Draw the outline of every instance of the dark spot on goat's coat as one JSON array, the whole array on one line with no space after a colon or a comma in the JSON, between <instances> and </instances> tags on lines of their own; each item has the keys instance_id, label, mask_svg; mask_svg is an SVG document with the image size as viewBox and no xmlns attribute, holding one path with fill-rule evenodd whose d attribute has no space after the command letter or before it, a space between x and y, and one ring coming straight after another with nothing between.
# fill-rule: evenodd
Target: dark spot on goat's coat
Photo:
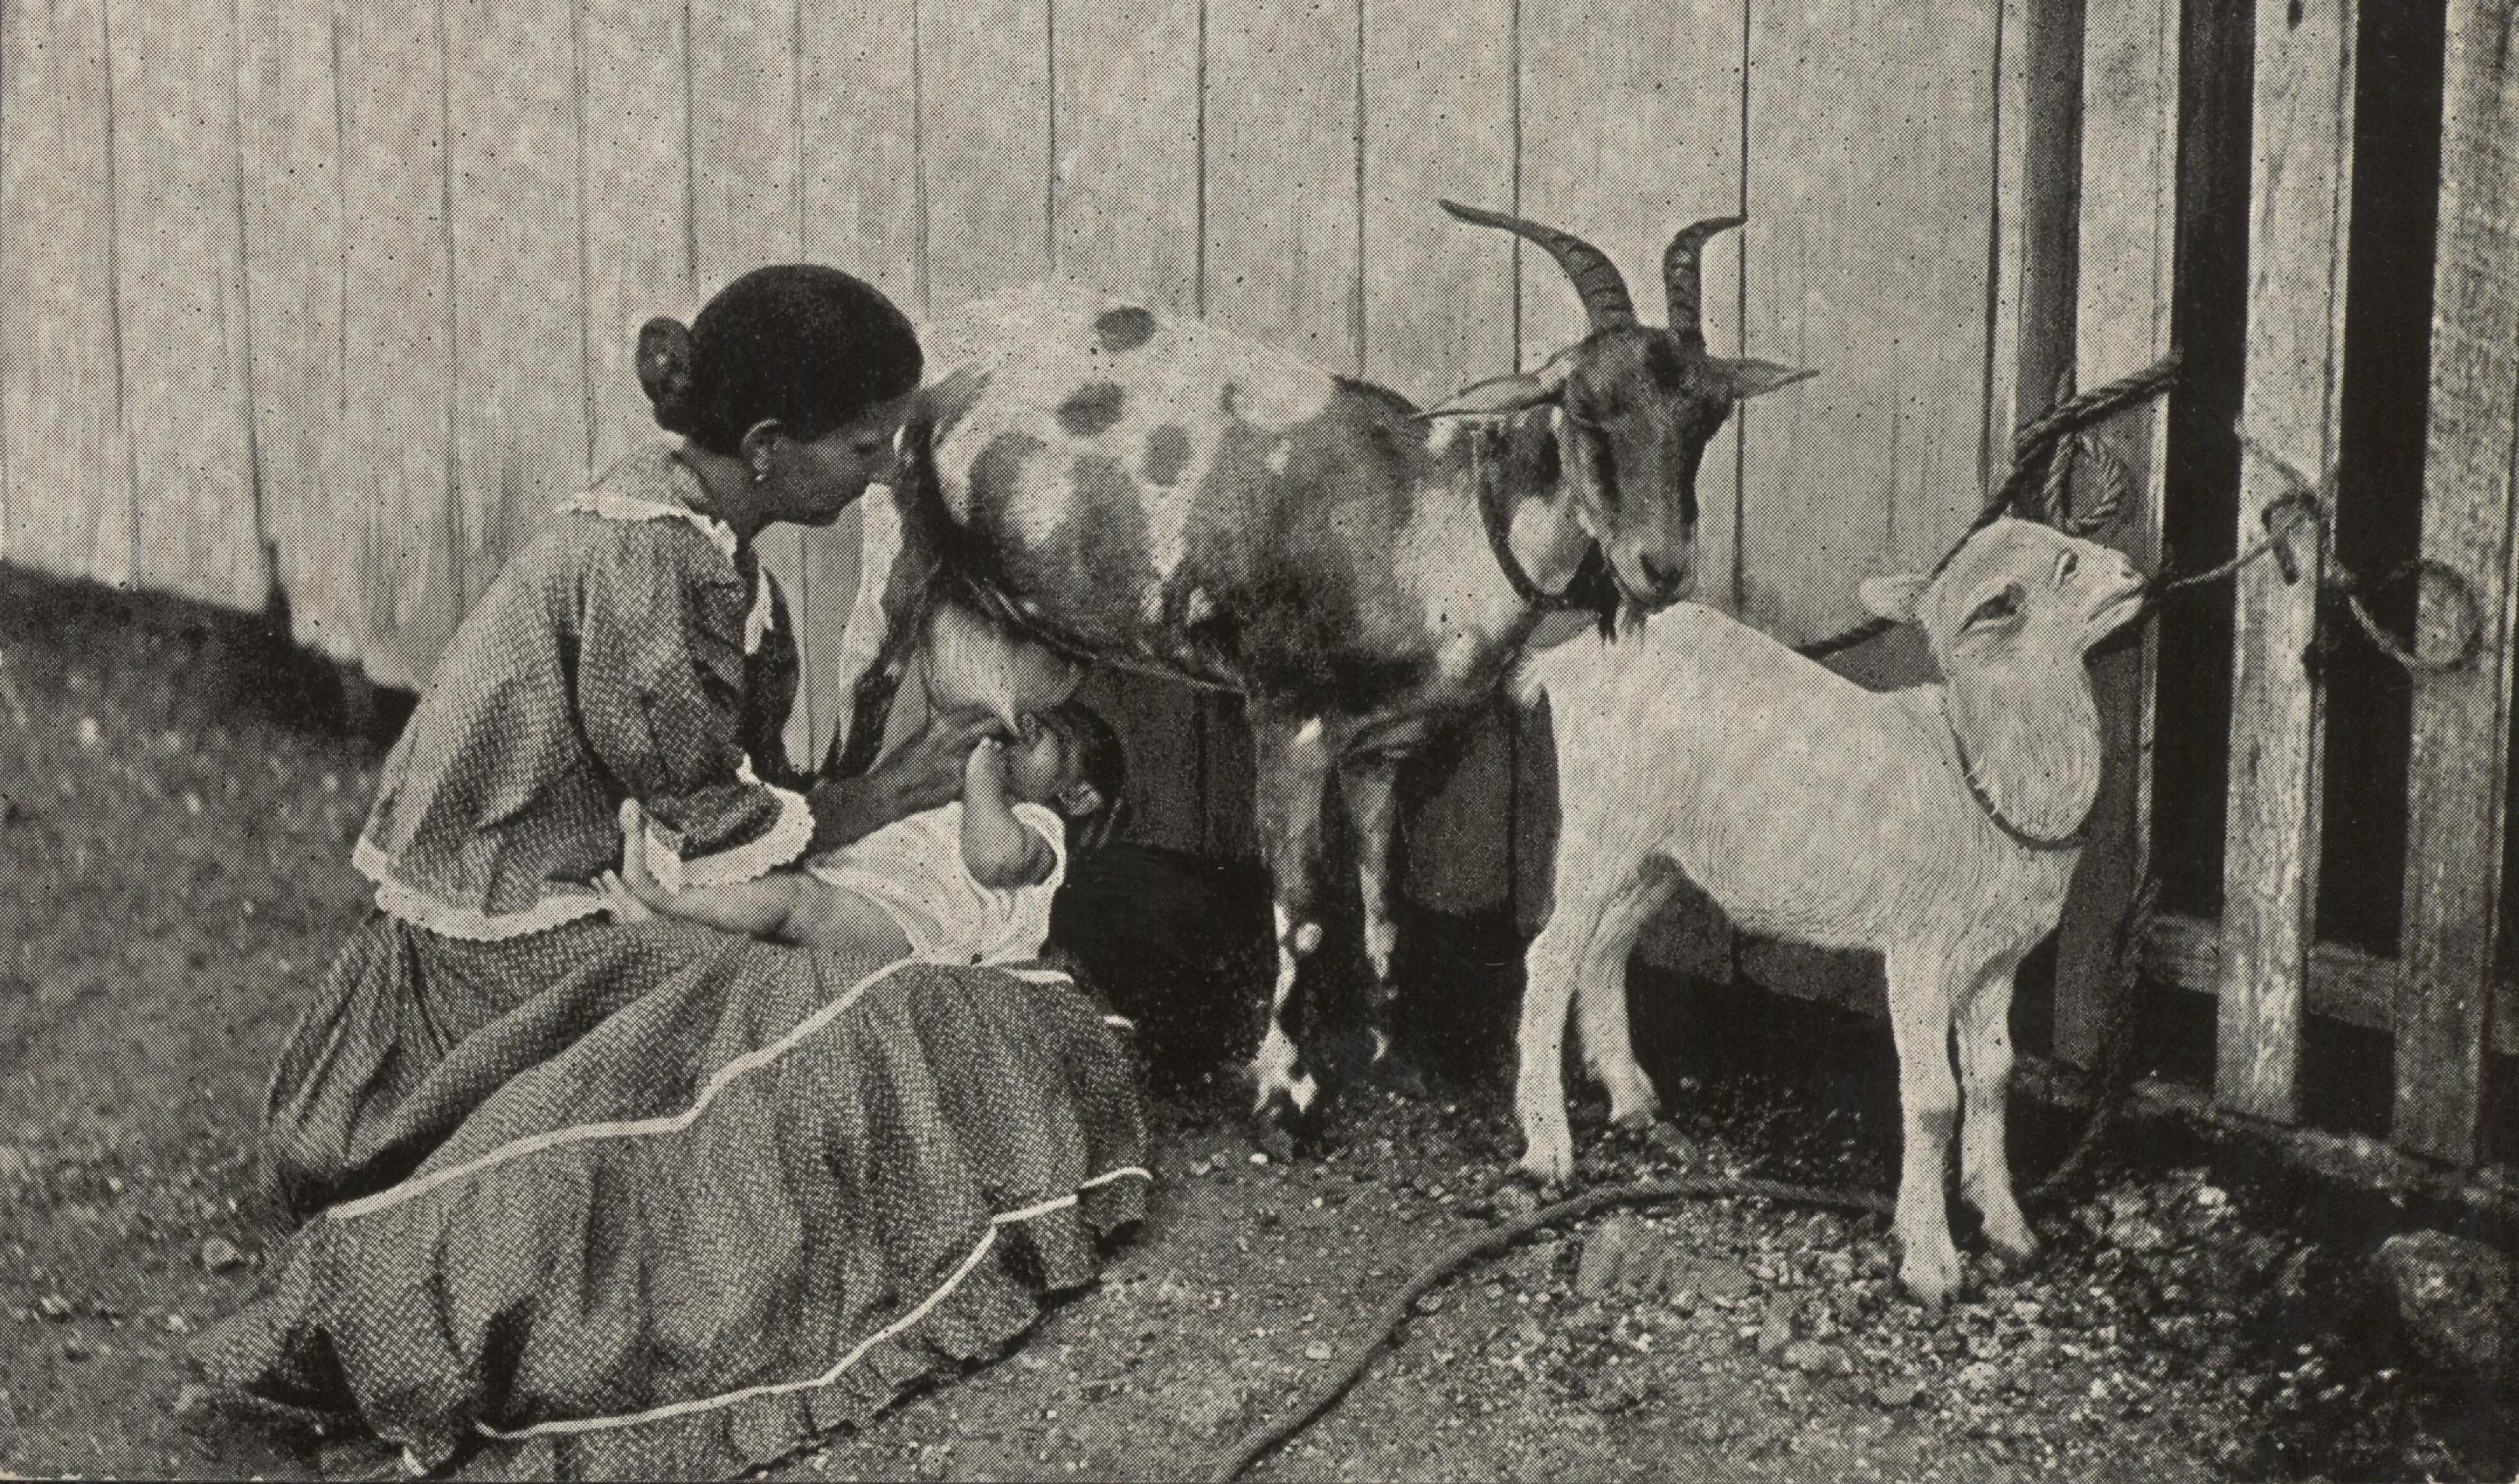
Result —
<instances>
[{"instance_id":1,"label":"dark spot on goat's coat","mask_svg":"<svg viewBox=\"0 0 2519 1484\"><path fill-rule=\"evenodd\" d=\"M1045 449L1046 444L1026 434L1008 432L996 435L975 456L969 469L970 504L974 512L1005 510L1022 498L1021 482L1026 464Z\"/></svg>"},{"instance_id":2,"label":"dark spot on goat's coat","mask_svg":"<svg viewBox=\"0 0 2519 1484\"><path fill-rule=\"evenodd\" d=\"M1126 402L1126 392L1120 385L1110 382L1094 382L1077 390L1060 403L1055 415L1060 426L1068 432L1081 437L1098 436L1118 422Z\"/></svg>"},{"instance_id":3,"label":"dark spot on goat's coat","mask_svg":"<svg viewBox=\"0 0 2519 1484\"><path fill-rule=\"evenodd\" d=\"M1095 322L1097 337L1102 348L1115 353L1130 350L1142 345L1153 336L1156 326L1155 316L1145 308L1134 306L1121 306L1102 313Z\"/></svg>"},{"instance_id":4,"label":"dark spot on goat's coat","mask_svg":"<svg viewBox=\"0 0 2519 1484\"><path fill-rule=\"evenodd\" d=\"M1158 486L1169 487L1176 483L1192 458L1194 444L1187 430L1177 424L1166 423L1155 427L1147 437L1144 454L1144 472L1147 479Z\"/></svg>"}]
</instances>

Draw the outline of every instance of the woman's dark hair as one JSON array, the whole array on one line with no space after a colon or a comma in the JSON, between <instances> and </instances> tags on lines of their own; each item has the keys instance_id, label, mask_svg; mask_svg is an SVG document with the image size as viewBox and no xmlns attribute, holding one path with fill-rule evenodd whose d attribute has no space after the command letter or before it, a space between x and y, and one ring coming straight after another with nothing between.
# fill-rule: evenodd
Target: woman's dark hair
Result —
<instances>
[{"instance_id":1,"label":"woman's dark hair","mask_svg":"<svg viewBox=\"0 0 2519 1484\"><path fill-rule=\"evenodd\" d=\"M839 269L795 263L755 269L719 291L686 327L671 318L652 319L640 330L638 371L659 425L718 454L736 455L745 432L763 419L775 419L799 440L817 441L866 408L915 389L923 372L923 356L909 320L877 289Z\"/></svg>"},{"instance_id":2,"label":"woman's dark hair","mask_svg":"<svg viewBox=\"0 0 2519 1484\"><path fill-rule=\"evenodd\" d=\"M1127 752L1116 729L1097 711L1071 701L1044 714L1045 719L1069 733L1081 780L1092 786L1100 796L1100 806L1087 813L1068 818L1070 840L1090 842L1120 807L1127 781Z\"/></svg>"}]
</instances>

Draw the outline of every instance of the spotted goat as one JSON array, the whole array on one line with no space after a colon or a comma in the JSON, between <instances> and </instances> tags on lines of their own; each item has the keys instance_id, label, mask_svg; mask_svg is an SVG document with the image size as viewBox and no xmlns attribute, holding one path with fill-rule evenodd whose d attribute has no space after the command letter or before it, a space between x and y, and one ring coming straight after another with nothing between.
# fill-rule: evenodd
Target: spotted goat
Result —
<instances>
[{"instance_id":1,"label":"spotted goat","mask_svg":"<svg viewBox=\"0 0 2519 1484\"><path fill-rule=\"evenodd\" d=\"M866 560L847 669L864 666L838 772L871 764L920 604L938 571L951 570L1008 622L1078 657L1242 694L1254 732L1260 841L1274 881L1277 968L1267 1029L1251 1068L1262 1131L1283 1135L1304 1123L1322 1088L1314 1055L1298 1042L1298 973L1321 942L1322 807L1335 781L1353 825L1377 1061L1392 987L1394 781L1398 762L1491 701L1520 647L1552 607L1659 609L1689 589L1698 513L1694 486L1703 449L1737 404L1809 372L1708 354L1700 324L1700 255L1704 241L1740 219L1710 219L1678 232L1663 256L1669 328L1642 325L1615 264L1578 238L1520 218L1443 202L1455 218L1514 233L1552 253L1582 297L1589 332L1531 371L1480 382L1433 410L1203 322L1038 285L972 303L929 327L934 381L905 437L903 475L869 498Z\"/></svg>"}]
</instances>

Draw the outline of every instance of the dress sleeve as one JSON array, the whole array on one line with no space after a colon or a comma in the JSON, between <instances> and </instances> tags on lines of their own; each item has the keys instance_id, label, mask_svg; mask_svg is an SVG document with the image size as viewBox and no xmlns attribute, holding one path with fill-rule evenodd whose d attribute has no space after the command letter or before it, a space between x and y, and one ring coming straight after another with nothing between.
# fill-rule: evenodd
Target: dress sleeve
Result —
<instances>
[{"instance_id":1,"label":"dress sleeve","mask_svg":"<svg viewBox=\"0 0 2519 1484\"><path fill-rule=\"evenodd\" d=\"M741 743L759 774L772 784L800 791L813 780L797 769L786 751L785 730L801 690L800 638L791 625L791 613L779 584L766 571L761 574L768 617L754 651L747 658Z\"/></svg>"},{"instance_id":2,"label":"dress sleeve","mask_svg":"<svg viewBox=\"0 0 2519 1484\"><path fill-rule=\"evenodd\" d=\"M625 527L588 566L575 687L587 743L625 796L638 799L651 819L648 858L667 889L751 880L797 857L812 835L812 812L801 795L762 780L746 751L749 669L744 638L754 594L731 570L720 572L713 548L705 565L683 546L698 538L662 522Z\"/></svg>"}]
</instances>

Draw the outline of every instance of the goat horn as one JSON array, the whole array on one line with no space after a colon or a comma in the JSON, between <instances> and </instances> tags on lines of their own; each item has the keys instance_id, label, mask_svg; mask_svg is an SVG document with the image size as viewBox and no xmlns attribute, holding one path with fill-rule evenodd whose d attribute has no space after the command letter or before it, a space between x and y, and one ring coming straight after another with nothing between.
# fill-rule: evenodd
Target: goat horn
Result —
<instances>
[{"instance_id":1,"label":"goat horn","mask_svg":"<svg viewBox=\"0 0 2519 1484\"><path fill-rule=\"evenodd\" d=\"M1606 253L1571 235L1517 216L1464 205L1447 199L1438 204L1458 220L1506 230L1546 249L1568 275L1580 295L1594 331L1637 324L1637 316L1622 275Z\"/></svg>"},{"instance_id":2,"label":"goat horn","mask_svg":"<svg viewBox=\"0 0 2519 1484\"><path fill-rule=\"evenodd\" d=\"M1741 215L1701 220L1677 233L1664 253L1663 272L1668 307L1668 326L1688 346L1703 348L1701 298L1701 253L1705 242L1716 234L1742 226L1747 220Z\"/></svg>"}]
</instances>

